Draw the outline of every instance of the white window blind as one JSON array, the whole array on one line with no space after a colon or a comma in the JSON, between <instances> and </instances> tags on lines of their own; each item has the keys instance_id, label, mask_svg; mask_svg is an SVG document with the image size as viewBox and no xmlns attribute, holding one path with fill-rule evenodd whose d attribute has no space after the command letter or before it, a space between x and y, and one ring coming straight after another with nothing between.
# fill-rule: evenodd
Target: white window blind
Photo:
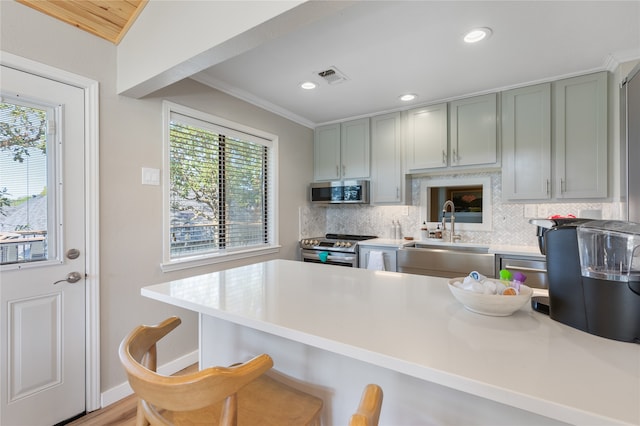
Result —
<instances>
[{"instance_id":1,"label":"white window blind","mask_svg":"<svg viewBox=\"0 0 640 426\"><path fill-rule=\"evenodd\" d=\"M273 141L254 134L215 123L215 116L208 120L208 116L171 111L169 115L168 132L169 186L168 191L169 207L169 262L196 256L218 255L273 245L273 180L272 175Z\"/></svg>"},{"instance_id":2,"label":"white window blind","mask_svg":"<svg viewBox=\"0 0 640 426\"><path fill-rule=\"evenodd\" d=\"M55 185L50 188L48 184L50 156L48 144L54 145L49 139L48 123L52 128L55 120L53 108L12 99L0 103L0 265L48 260L50 254L48 248L56 239L49 233L52 211L50 200L55 198Z\"/></svg>"}]
</instances>

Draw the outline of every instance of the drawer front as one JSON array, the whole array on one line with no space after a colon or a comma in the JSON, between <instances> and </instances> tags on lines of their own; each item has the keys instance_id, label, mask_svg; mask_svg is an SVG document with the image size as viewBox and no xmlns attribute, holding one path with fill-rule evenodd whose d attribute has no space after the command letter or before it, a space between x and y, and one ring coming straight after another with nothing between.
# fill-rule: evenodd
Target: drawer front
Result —
<instances>
[{"instance_id":1,"label":"drawer front","mask_svg":"<svg viewBox=\"0 0 640 426\"><path fill-rule=\"evenodd\" d=\"M546 267L546 260L542 259L523 258L503 256L496 256L496 276L499 276L499 271L502 269L506 269L513 273L517 271L522 272L527 278L525 284L530 287L548 289L548 281Z\"/></svg>"}]
</instances>

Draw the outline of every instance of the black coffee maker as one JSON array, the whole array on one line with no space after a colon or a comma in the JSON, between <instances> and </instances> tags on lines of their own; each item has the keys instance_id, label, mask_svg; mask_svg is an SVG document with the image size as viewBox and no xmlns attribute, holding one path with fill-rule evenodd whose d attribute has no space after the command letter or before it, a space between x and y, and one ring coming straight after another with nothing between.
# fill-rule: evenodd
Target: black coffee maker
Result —
<instances>
[{"instance_id":1,"label":"black coffee maker","mask_svg":"<svg viewBox=\"0 0 640 426\"><path fill-rule=\"evenodd\" d=\"M546 257L549 286L548 313L552 319L594 335L621 341L640 343L640 224L621 221L601 221L571 218L555 220L551 219L531 220L538 228L538 234L541 251ZM544 310L545 300L532 298L532 306L538 310Z\"/></svg>"}]
</instances>

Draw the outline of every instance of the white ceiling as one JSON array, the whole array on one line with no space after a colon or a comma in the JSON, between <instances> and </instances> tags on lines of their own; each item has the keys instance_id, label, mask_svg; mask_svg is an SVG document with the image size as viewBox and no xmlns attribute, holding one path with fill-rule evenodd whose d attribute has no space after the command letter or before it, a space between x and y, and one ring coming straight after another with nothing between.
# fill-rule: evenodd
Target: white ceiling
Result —
<instances>
[{"instance_id":1,"label":"white ceiling","mask_svg":"<svg viewBox=\"0 0 640 426\"><path fill-rule=\"evenodd\" d=\"M192 78L311 127L333 121L391 111L593 71L611 69L619 63L640 58L640 1L358 1L332 15L203 71ZM489 39L474 45L466 45L462 40L463 33L475 27L490 27L494 33ZM315 74L332 66L337 67L350 80L331 86ZM318 82L318 89L304 92L298 85L306 80ZM399 101L398 96L407 92L418 94L418 98L408 104Z\"/></svg>"}]
</instances>

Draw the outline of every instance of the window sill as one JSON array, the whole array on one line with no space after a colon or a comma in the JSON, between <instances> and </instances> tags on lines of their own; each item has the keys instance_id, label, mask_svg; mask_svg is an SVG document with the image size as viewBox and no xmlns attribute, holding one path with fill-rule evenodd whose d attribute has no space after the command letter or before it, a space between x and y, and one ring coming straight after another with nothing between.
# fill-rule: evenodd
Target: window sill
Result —
<instances>
[{"instance_id":1,"label":"window sill","mask_svg":"<svg viewBox=\"0 0 640 426\"><path fill-rule=\"evenodd\" d=\"M252 249L234 251L220 254L197 256L161 263L161 268L162 272L169 272L181 270L213 264L228 262L247 258L260 256L270 254L278 253L281 246L277 245Z\"/></svg>"}]
</instances>

